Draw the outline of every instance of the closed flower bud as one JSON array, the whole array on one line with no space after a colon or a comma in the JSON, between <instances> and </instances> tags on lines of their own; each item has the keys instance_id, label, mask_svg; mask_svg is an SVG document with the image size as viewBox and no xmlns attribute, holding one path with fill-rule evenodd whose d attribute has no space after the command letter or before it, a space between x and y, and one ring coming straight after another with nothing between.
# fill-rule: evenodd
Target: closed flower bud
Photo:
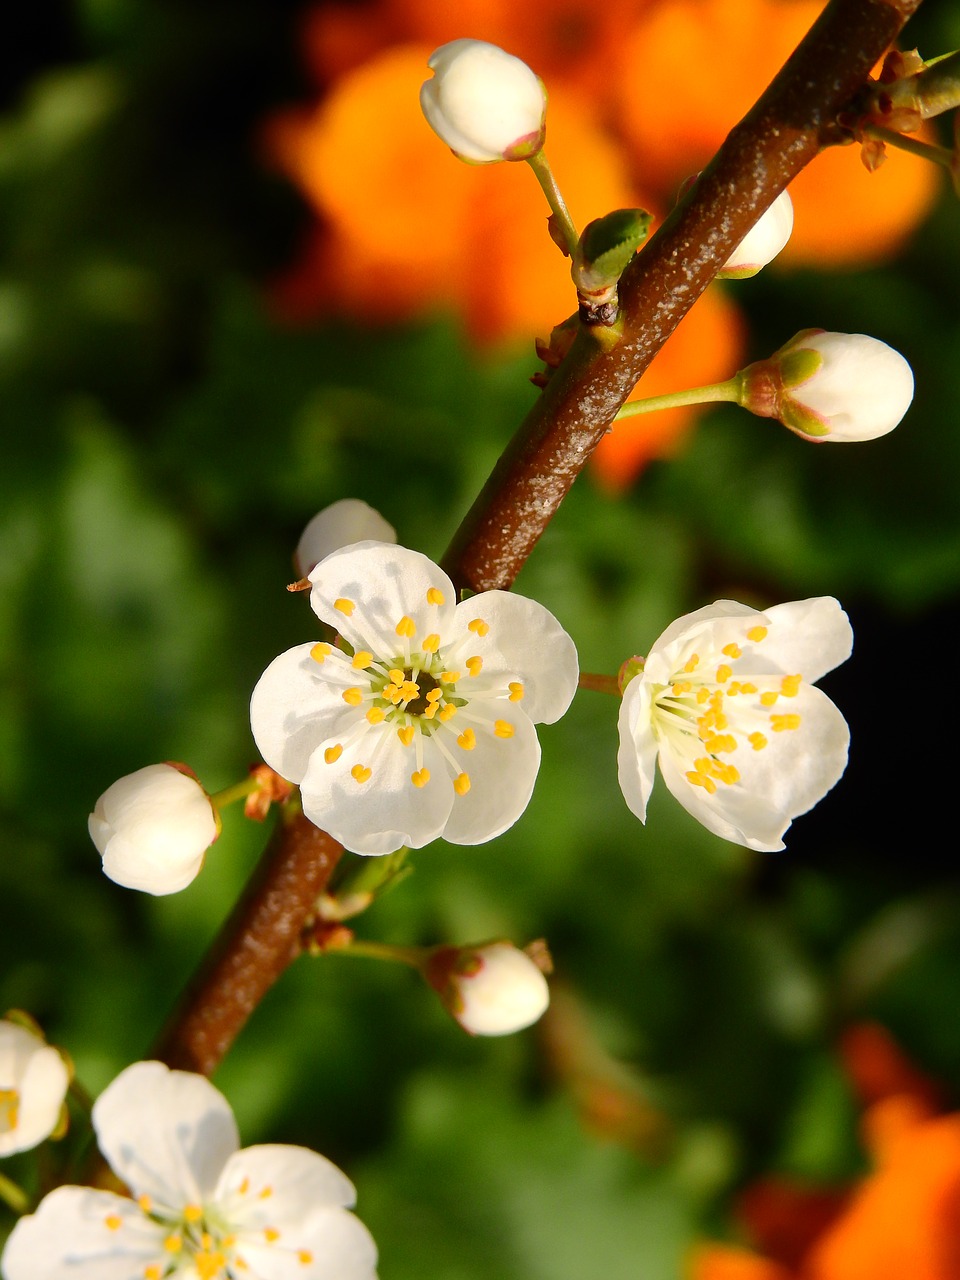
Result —
<instances>
[{"instance_id":1,"label":"closed flower bud","mask_svg":"<svg viewBox=\"0 0 960 1280\"><path fill-rule=\"evenodd\" d=\"M794 218L792 203L788 194L785 190L761 216L737 247L718 274L720 278L744 279L753 276L777 256L786 245L792 233Z\"/></svg>"},{"instance_id":2,"label":"closed flower bud","mask_svg":"<svg viewBox=\"0 0 960 1280\"><path fill-rule=\"evenodd\" d=\"M0 1019L0 1157L32 1148L51 1135L60 1125L64 1100L70 1079L70 1071L59 1051L45 1043L41 1036L16 1022Z\"/></svg>"},{"instance_id":3,"label":"closed flower bud","mask_svg":"<svg viewBox=\"0 0 960 1280\"><path fill-rule=\"evenodd\" d=\"M446 1008L467 1032L473 1035L498 1035L509 1034L527 1027L539 1019L549 1004L549 989L541 968L526 952L504 940L476 947L443 947L434 952L427 964L426 979L438 992Z\"/></svg>"},{"instance_id":4,"label":"closed flower bud","mask_svg":"<svg viewBox=\"0 0 960 1280\"><path fill-rule=\"evenodd\" d=\"M435 75L423 84L420 93L421 107L429 125L460 159L478 164L526 159L542 149L545 130L546 93L540 80L526 64L493 44L463 37L443 45L432 54L428 62Z\"/></svg>"},{"instance_id":5,"label":"closed flower bud","mask_svg":"<svg viewBox=\"0 0 960 1280\"><path fill-rule=\"evenodd\" d=\"M310 520L302 534L295 553L295 566L302 577L308 576L320 561L342 547L363 541L376 541L396 544L396 533L393 527L374 509L360 499L340 499L322 510Z\"/></svg>"},{"instance_id":6,"label":"closed flower bud","mask_svg":"<svg viewBox=\"0 0 960 1280\"><path fill-rule=\"evenodd\" d=\"M751 365L742 371L741 405L757 415L777 418L798 435L817 441L847 442L873 439L889 432L901 421L913 398L914 384L912 370L902 355L878 339L862 334L841 334L812 329L800 332L769 359Z\"/></svg>"},{"instance_id":7,"label":"closed flower bud","mask_svg":"<svg viewBox=\"0 0 960 1280\"><path fill-rule=\"evenodd\" d=\"M102 857L104 873L118 884L157 895L173 893L187 886L199 872L207 849L220 833L217 817L207 794L195 777L172 764L150 765L118 780L101 796L87 822L90 835Z\"/></svg>"}]
</instances>

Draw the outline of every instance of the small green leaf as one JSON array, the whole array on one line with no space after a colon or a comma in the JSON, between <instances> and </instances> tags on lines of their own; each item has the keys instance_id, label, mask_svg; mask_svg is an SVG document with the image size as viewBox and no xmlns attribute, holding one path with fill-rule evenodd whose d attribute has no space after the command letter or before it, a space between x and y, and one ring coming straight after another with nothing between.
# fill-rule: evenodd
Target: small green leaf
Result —
<instances>
[{"instance_id":1,"label":"small green leaf","mask_svg":"<svg viewBox=\"0 0 960 1280\"><path fill-rule=\"evenodd\" d=\"M580 255L583 268L583 277L589 288L597 288L616 282L647 235L653 219L652 215L641 209L617 209L592 222L585 228L580 241Z\"/></svg>"}]
</instances>

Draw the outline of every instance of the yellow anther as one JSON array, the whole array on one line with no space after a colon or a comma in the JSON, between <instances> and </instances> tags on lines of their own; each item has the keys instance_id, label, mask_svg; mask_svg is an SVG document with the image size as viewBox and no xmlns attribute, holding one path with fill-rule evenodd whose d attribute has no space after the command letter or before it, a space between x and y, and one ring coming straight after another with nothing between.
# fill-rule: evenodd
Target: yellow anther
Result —
<instances>
[{"instance_id":1,"label":"yellow anther","mask_svg":"<svg viewBox=\"0 0 960 1280\"><path fill-rule=\"evenodd\" d=\"M416 788L423 788L430 780L430 772L427 768L423 768L414 772L411 776L411 781Z\"/></svg>"},{"instance_id":2,"label":"yellow anther","mask_svg":"<svg viewBox=\"0 0 960 1280\"><path fill-rule=\"evenodd\" d=\"M483 663L482 657L474 655L468 658L465 664L471 677L476 677L481 671Z\"/></svg>"},{"instance_id":3,"label":"yellow anther","mask_svg":"<svg viewBox=\"0 0 960 1280\"><path fill-rule=\"evenodd\" d=\"M411 724L397 729L397 735L401 742L405 746L410 746L414 740L415 732L415 726Z\"/></svg>"},{"instance_id":4,"label":"yellow anther","mask_svg":"<svg viewBox=\"0 0 960 1280\"><path fill-rule=\"evenodd\" d=\"M192 1223L200 1221L203 1216L203 1211L202 1206L191 1204L186 1206L183 1212L183 1216L186 1221Z\"/></svg>"},{"instance_id":5,"label":"yellow anther","mask_svg":"<svg viewBox=\"0 0 960 1280\"><path fill-rule=\"evenodd\" d=\"M674 697L678 697L683 695L692 691L692 684L686 681L674 683L671 691Z\"/></svg>"},{"instance_id":6,"label":"yellow anther","mask_svg":"<svg viewBox=\"0 0 960 1280\"><path fill-rule=\"evenodd\" d=\"M137 1198L137 1203L142 1212L146 1214L150 1214L152 1207L152 1200L150 1196L146 1194L142 1194Z\"/></svg>"},{"instance_id":7,"label":"yellow anther","mask_svg":"<svg viewBox=\"0 0 960 1280\"><path fill-rule=\"evenodd\" d=\"M454 717L457 712L457 706L453 703L446 703L440 710L438 718L445 723Z\"/></svg>"},{"instance_id":8,"label":"yellow anther","mask_svg":"<svg viewBox=\"0 0 960 1280\"><path fill-rule=\"evenodd\" d=\"M476 743L476 736L473 729L469 728L461 733L457 739L458 746L467 751L475 749Z\"/></svg>"},{"instance_id":9,"label":"yellow anther","mask_svg":"<svg viewBox=\"0 0 960 1280\"><path fill-rule=\"evenodd\" d=\"M440 674L439 679L441 684L454 684L460 679L461 673L458 671L445 671Z\"/></svg>"},{"instance_id":10,"label":"yellow anther","mask_svg":"<svg viewBox=\"0 0 960 1280\"><path fill-rule=\"evenodd\" d=\"M363 650L359 650L354 654L351 665L354 669L363 670L370 666L373 660L373 653Z\"/></svg>"},{"instance_id":11,"label":"yellow anther","mask_svg":"<svg viewBox=\"0 0 960 1280\"><path fill-rule=\"evenodd\" d=\"M445 597L442 591L435 587L429 587L426 593L426 600L429 605L442 606L445 602Z\"/></svg>"},{"instance_id":12,"label":"yellow anther","mask_svg":"<svg viewBox=\"0 0 960 1280\"><path fill-rule=\"evenodd\" d=\"M522 700L525 692L523 684L519 682L511 682L508 684L509 694L509 700L512 702L518 702Z\"/></svg>"},{"instance_id":13,"label":"yellow anther","mask_svg":"<svg viewBox=\"0 0 960 1280\"><path fill-rule=\"evenodd\" d=\"M309 1250L301 1249L297 1253L298 1261L303 1265L308 1265L312 1263L313 1259L313 1255ZM434 603L442 603L442 595L440 601Z\"/></svg>"},{"instance_id":14,"label":"yellow anther","mask_svg":"<svg viewBox=\"0 0 960 1280\"><path fill-rule=\"evenodd\" d=\"M746 682L740 685L740 692L743 694L756 694L758 691L757 686L751 682Z\"/></svg>"},{"instance_id":15,"label":"yellow anther","mask_svg":"<svg viewBox=\"0 0 960 1280\"><path fill-rule=\"evenodd\" d=\"M693 654L684 665L683 670L685 673L689 674L695 671L700 661L699 655Z\"/></svg>"},{"instance_id":16,"label":"yellow anther","mask_svg":"<svg viewBox=\"0 0 960 1280\"><path fill-rule=\"evenodd\" d=\"M784 677L781 682L781 693L786 697L793 697L797 695L800 686L802 682L802 676L798 674Z\"/></svg>"},{"instance_id":17,"label":"yellow anther","mask_svg":"<svg viewBox=\"0 0 960 1280\"><path fill-rule=\"evenodd\" d=\"M454 781L454 788L457 794L463 796L469 792L471 785L470 778L468 774L464 772L459 774Z\"/></svg>"},{"instance_id":18,"label":"yellow anther","mask_svg":"<svg viewBox=\"0 0 960 1280\"><path fill-rule=\"evenodd\" d=\"M273 1243L280 1238L280 1232L276 1229L271 1227L264 1228L264 1237L269 1243Z\"/></svg>"},{"instance_id":19,"label":"yellow anther","mask_svg":"<svg viewBox=\"0 0 960 1280\"><path fill-rule=\"evenodd\" d=\"M732 668L726 664L722 664L717 667L716 674L716 679L718 683L723 683L730 679L732 675Z\"/></svg>"},{"instance_id":20,"label":"yellow anther","mask_svg":"<svg viewBox=\"0 0 960 1280\"><path fill-rule=\"evenodd\" d=\"M424 638L421 645L422 651L429 653L436 653L440 646L440 638L439 634L433 633Z\"/></svg>"},{"instance_id":21,"label":"yellow anther","mask_svg":"<svg viewBox=\"0 0 960 1280\"><path fill-rule=\"evenodd\" d=\"M758 731L750 734L748 740L755 751L763 750L768 744L768 740L763 733Z\"/></svg>"},{"instance_id":22,"label":"yellow anther","mask_svg":"<svg viewBox=\"0 0 960 1280\"><path fill-rule=\"evenodd\" d=\"M351 706L359 706L363 700L363 694L361 689L357 687L351 687L344 691L342 695L343 701Z\"/></svg>"},{"instance_id":23,"label":"yellow anther","mask_svg":"<svg viewBox=\"0 0 960 1280\"><path fill-rule=\"evenodd\" d=\"M797 714L788 714L776 715L770 717L771 726L775 732L779 732L795 730L800 727L801 717Z\"/></svg>"},{"instance_id":24,"label":"yellow anther","mask_svg":"<svg viewBox=\"0 0 960 1280\"><path fill-rule=\"evenodd\" d=\"M431 720L435 717L439 706L434 702L427 705L422 714L424 719Z\"/></svg>"},{"instance_id":25,"label":"yellow anther","mask_svg":"<svg viewBox=\"0 0 960 1280\"><path fill-rule=\"evenodd\" d=\"M362 784L369 780L372 773L371 768L358 764L351 769L351 775L358 784Z\"/></svg>"},{"instance_id":26,"label":"yellow anther","mask_svg":"<svg viewBox=\"0 0 960 1280\"><path fill-rule=\"evenodd\" d=\"M212 1250L213 1242L213 1238L210 1233L205 1232L201 1234L201 1248L206 1251Z\"/></svg>"},{"instance_id":27,"label":"yellow anther","mask_svg":"<svg viewBox=\"0 0 960 1280\"><path fill-rule=\"evenodd\" d=\"M416 699L420 692L419 684L415 681L407 679L401 687L400 692L401 701L410 701Z\"/></svg>"},{"instance_id":28,"label":"yellow anther","mask_svg":"<svg viewBox=\"0 0 960 1280\"><path fill-rule=\"evenodd\" d=\"M112 1231L118 1231L122 1225L122 1218L117 1214L112 1213L107 1215L104 1220L107 1228Z\"/></svg>"},{"instance_id":29,"label":"yellow anther","mask_svg":"<svg viewBox=\"0 0 960 1280\"><path fill-rule=\"evenodd\" d=\"M748 639L754 643L758 643L765 639L768 633L768 628L762 625L756 625L748 630L746 634Z\"/></svg>"},{"instance_id":30,"label":"yellow anther","mask_svg":"<svg viewBox=\"0 0 960 1280\"><path fill-rule=\"evenodd\" d=\"M685 775L686 779L693 785L702 787L707 790L708 794L712 795L716 793L717 789L716 783L712 779L697 772L689 771Z\"/></svg>"},{"instance_id":31,"label":"yellow anther","mask_svg":"<svg viewBox=\"0 0 960 1280\"><path fill-rule=\"evenodd\" d=\"M514 736L514 726L510 723L501 719L497 719L494 724L494 734L499 738L507 740Z\"/></svg>"},{"instance_id":32,"label":"yellow anther","mask_svg":"<svg viewBox=\"0 0 960 1280\"><path fill-rule=\"evenodd\" d=\"M778 693L773 691L769 691L761 694L760 699L761 704L765 707L773 706L777 701L779 697Z\"/></svg>"},{"instance_id":33,"label":"yellow anther","mask_svg":"<svg viewBox=\"0 0 960 1280\"><path fill-rule=\"evenodd\" d=\"M728 785L732 785L739 781L740 775L735 766L728 764L720 766L716 775L721 781Z\"/></svg>"},{"instance_id":34,"label":"yellow anther","mask_svg":"<svg viewBox=\"0 0 960 1280\"><path fill-rule=\"evenodd\" d=\"M164 1247L165 1251L172 1254L179 1253L182 1248L182 1237L177 1233L172 1233L164 1239Z\"/></svg>"},{"instance_id":35,"label":"yellow anther","mask_svg":"<svg viewBox=\"0 0 960 1280\"><path fill-rule=\"evenodd\" d=\"M250 1182L248 1177L244 1177L238 1189L238 1193L241 1195L246 1195L250 1188Z\"/></svg>"},{"instance_id":36,"label":"yellow anther","mask_svg":"<svg viewBox=\"0 0 960 1280\"><path fill-rule=\"evenodd\" d=\"M704 705L708 700L711 695L707 687L702 687L697 691L696 698L696 702L700 705Z\"/></svg>"},{"instance_id":37,"label":"yellow anther","mask_svg":"<svg viewBox=\"0 0 960 1280\"><path fill-rule=\"evenodd\" d=\"M144 1271L144 1280L161 1280L162 1272L160 1267L155 1264L149 1264Z\"/></svg>"},{"instance_id":38,"label":"yellow anther","mask_svg":"<svg viewBox=\"0 0 960 1280\"><path fill-rule=\"evenodd\" d=\"M490 628L488 623L479 618L475 618L468 625L468 630L476 634L481 637L485 637L489 632Z\"/></svg>"},{"instance_id":39,"label":"yellow anther","mask_svg":"<svg viewBox=\"0 0 960 1280\"><path fill-rule=\"evenodd\" d=\"M429 703L435 702L442 698L442 692L438 687L426 694L426 701Z\"/></svg>"},{"instance_id":40,"label":"yellow anther","mask_svg":"<svg viewBox=\"0 0 960 1280\"><path fill-rule=\"evenodd\" d=\"M323 663L332 650L331 645L325 642L318 642L311 647L310 654L311 658L319 664Z\"/></svg>"},{"instance_id":41,"label":"yellow anther","mask_svg":"<svg viewBox=\"0 0 960 1280\"><path fill-rule=\"evenodd\" d=\"M338 598L334 603L334 608L346 616L351 616L355 608L355 602L347 598Z\"/></svg>"},{"instance_id":42,"label":"yellow anther","mask_svg":"<svg viewBox=\"0 0 960 1280\"><path fill-rule=\"evenodd\" d=\"M736 643L730 643L723 647L722 653L733 660L739 659L742 655L742 651Z\"/></svg>"},{"instance_id":43,"label":"yellow anther","mask_svg":"<svg viewBox=\"0 0 960 1280\"><path fill-rule=\"evenodd\" d=\"M404 683L405 677L405 672L398 668L389 669L389 678L394 685L399 687Z\"/></svg>"},{"instance_id":44,"label":"yellow anther","mask_svg":"<svg viewBox=\"0 0 960 1280\"><path fill-rule=\"evenodd\" d=\"M273 1194L273 1189L271 1185L265 1185L259 1194L259 1199L269 1199Z\"/></svg>"},{"instance_id":45,"label":"yellow anther","mask_svg":"<svg viewBox=\"0 0 960 1280\"><path fill-rule=\"evenodd\" d=\"M396 625L395 632L399 637L413 638L416 630L414 621L408 616L404 615Z\"/></svg>"},{"instance_id":46,"label":"yellow anther","mask_svg":"<svg viewBox=\"0 0 960 1280\"><path fill-rule=\"evenodd\" d=\"M737 747L737 742L733 735L727 734L713 736L704 742L705 749L714 754L718 752L729 752L734 751Z\"/></svg>"},{"instance_id":47,"label":"yellow anther","mask_svg":"<svg viewBox=\"0 0 960 1280\"><path fill-rule=\"evenodd\" d=\"M385 713L382 708L376 707L372 707L367 712L365 717L371 725L376 725L382 722L385 717Z\"/></svg>"}]
</instances>

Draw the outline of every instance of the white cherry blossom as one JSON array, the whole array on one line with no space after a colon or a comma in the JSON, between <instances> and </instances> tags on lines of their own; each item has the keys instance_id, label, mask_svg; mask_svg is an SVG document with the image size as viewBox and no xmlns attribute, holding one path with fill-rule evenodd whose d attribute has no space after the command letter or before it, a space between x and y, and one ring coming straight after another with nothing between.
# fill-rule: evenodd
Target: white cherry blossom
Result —
<instances>
[{"instance_id":1,"label":"white cherry blossom","mask_svg":"<svg viewBox=\"0 0 960 1280\"><path fill-rule=\"evenodd\" d=\"M459 845L481 843L509 828L526 808L539 767L540 749L533 723L556 721L566 710L576 689L578 669L575 645L553 616L537 603L503 591L484 592L458 604L451 580L424 555L399 546L365 541L324 558L312 573L311 605L320 619L339 632L346 649L327 642L303 644L275 658L254 689L251 705L252 733L267 764L300 787L305 814L350 850L362 854L386 854L403 846L420 847L440 836Z\"/></svg>"},{"instance_id":2,"label":"white cherry blossom","mask_svg":"<svg viewBox=\"0 0 960 1280\"><path fill-rule=\"evenodd\" d=\"M93 1122L100 1148L117 1177L129 1187L132 1198L86 1187L62 1186L46 1196L35 1213L18 1221L0 1260L4 1280L236 1280L375 1280L376 1248L367 1230L349 1210L356 1198L350 1181L324 1157L298 1146L264 1145L240 1150L235 1120L225 1098L202 1076L167 1069L159 1062L139 1062L126 1069L103 1093L93 1108Z\"/></svg>"},{"instance_id":3,"label":"white cherry blossom","mask_svg":"<svg viewBox=\"0 0 960 1280\"><path fill-rule=\"evenodd\" d=\"M435 76L423 84L420 93L421 108L430 126L459 158L475 163L525 159L539 151L543 145L546 93L540 80L526 64L493 44L462 37L437 48L427 62Z\"/></svg>"},{"instance_id":4,"label":"white cherry blossom","mask_svg":"<svg viewBox=\"0 0 960 1280\"><path fill-rule=\"evenodd\" d=\"M720 601L678 619L657 639L639 674L626 685L620 715L619 782L629 808L644 821L657 763L668 789L693 816L718 836L757 850L777 850L792 819L810 809L834 786L846 766L849 736L844 716L813 682L850 656L853 635L846 615L834 598L821 597L778 605L763 612L732 601Z\"/></svg>"},{"instance_id":5,"label":"white cherry blossom","mask_svg":"<svg viewBox=\"0 0 960 1280\"><path fill-rule=\"evenodd\" d=\"M472 1035L499 1035L510 1034L530 1026L542 1016L549 1004L549 989L544 973L529 954L508 941L497 941L473 947L442 947L431 956L426 975L429 982L438 992L446 1008L461 1026Z\"/></svg>"},{"instance_id":6,"label":"white cherry blossom","mask_svg":"<svg viewBox=\"0 0 960 1280\"><path fill-rule=\"evenodd\" d=\"M202 867L206 851L219 834L218 818L203 787L192 774L171 763L149 765L114 782L99 799L88 819L89 834L103 859L103 873L120 885L160 896L178 891L190 884Z\"/></svg>"},{"instance_id":7,"label":"white cherry blossom","mask_svg":"<svg viewBox=\"0 0 960 1280\"><path fill-rule=\"evenodd\" d=\"M315 567L318 562L334 551L351 544L369 540L391 543L396 542L396 532L381 514L360 499L341 499L318 512L307 524L298 543L294 558L296 569L305 578Z\"/></svg>"},{"instance_id":8,"label":"white cherry blossom","mask_svg":"<svg viewBox=\"0 0 960 1280\"><path fill-rule=\"evenodd\" d=\"M46 1139L59 1126L71 1072L58 1050L46 1044L40 1035L13 1021L0 1019L0 1157L30 1149Z\"/></svg>"},{"instance_id":9,"label":"white cherry blossom","mask_svg":"<svg viewBox=\"0 0 960 1280\"><path fill-rule=\"evenodd\" d=\"M744 279L755 275L781 252L788 242L793 230L794 216L792 202L787 191L783 191L760 217L728 259L719 275L724 278Z\"/></svg>"}]
</instances>

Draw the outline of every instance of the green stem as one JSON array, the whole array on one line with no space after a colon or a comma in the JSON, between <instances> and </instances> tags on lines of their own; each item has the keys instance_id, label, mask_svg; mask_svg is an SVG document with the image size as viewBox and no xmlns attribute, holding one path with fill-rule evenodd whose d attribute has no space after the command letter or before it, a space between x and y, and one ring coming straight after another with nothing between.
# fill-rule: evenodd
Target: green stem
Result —
<instances>
[{"instance_id":1,"label":"green stem","mask_svg":"<svg viewBox=\"0 0 960 1280\"><path fill-rule=\"evenodd\" d=\"M74 1077L71 1081L69 1087L69 1094L73 1099L79 1108L88 1116L91 1114L94 1100L86 1088Z\"/></svg>"},{"instance_id":2,"label":"green stem","mask_svg":"<svg viewBox=\"0 0 960 1280\"><path fill-rule=\"evenodd\" d=\"M214 808L219 811L231 804L246 798L258 789L260 784L255 776L251 775L242 781L232 785L214 794L210 795L209 799Z\"/></svg>"},{"instance_id":3,"label":"green stem","mask_svg":"<svg viewBox=\"0 0 960 1280\"><path fill-rule=\"evenodd\" d=\"M614 695L620 698L621 694L617 677L601 674L595 674L580 672L578 683L580 688Z\"/></svg>"},{"instance_id":4,"label":"green stem","mask_svg":"<svg viewBox=\"0 0 960 1280\"><path fill-rule=\"evenodd\" d=\"M659 410L713 402L742 403L742 381L739 372L727 381L673 393L666 393L644 399L633 400L626 403L615 416L615 421Z\"/></svg>"},{"instance_id":5,"label":"green stem","mask_svg":"<svg viewBox=\"0 0 960 1280\"><path fill-rule=\"evenodd\" d=\"M391 962L404 964L423 972L425 963L429 956L431 949L425 948L396 946L375 941L354 939L347 946L334 948L322 954L349 955L378 959Z\"/></svg>"},{"instance_id":6,"label":"green stem","mask_svg":"<svg viewBox=\"0 0 960 1280\"><path fill-rule=\"evenodd\" d=\"M16 1214L21 1215L28 1213L31 1206L30 1199L21 1187L0 1172L0 1197Z\"/></svg>"},{"instance_id":7,"label":"green stem","mask_svg":"<svg viewBox=\"0 0 960 1280\"><path fill-rule=\"evenodd\" d=\"M862 132L868 136L876 138L893 147L921 157L951 170L957 161L957 155L950 149L923 141L877 125L867 125Z\"/></svg>"},{"instance_id":8,"label":"green stem","mask_svg":"<svg viewBox=\"0 0 960 1280\"><path fill-rule=\"evenodd\" d=\"M527 162L533 171L561 228L570 258L575 260L579 245L579 236L577 230L543 150L528 158Z\"/></svg>"}]
</instances>

